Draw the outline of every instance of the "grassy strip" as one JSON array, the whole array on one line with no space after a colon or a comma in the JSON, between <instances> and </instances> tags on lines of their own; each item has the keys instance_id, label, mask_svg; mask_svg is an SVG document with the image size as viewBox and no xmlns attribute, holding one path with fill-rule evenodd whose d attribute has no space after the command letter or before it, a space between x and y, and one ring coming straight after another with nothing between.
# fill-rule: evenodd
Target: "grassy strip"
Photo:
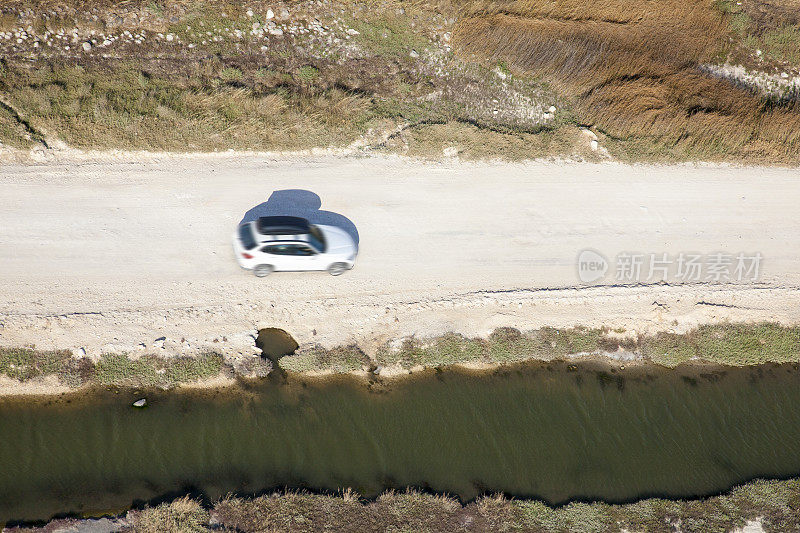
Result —
<instances>
[{"instance_id":1,"label":"grassy strip","mask_svg":"<svg viewBox=\"0 0 800 533\"><path fill-rule=\"evenodd\" d=\"M436 367L460 363L512 363L531 359L552 360L584 353L611 354L623 350L659 364L672 367L691 360L701 360L721 364L741 366L768 363L800 362L800 327L785 327L775 323L703 325L685 334L660 333L650 336L625 337L624 331L613 331L607 328L590 328L578 327L564 330L545 328L524 333L512 328L498 328L486 339L466 337L453 333L430 339L408 338L399 346L384 345L371 360L357 346L339 347L329 350L319 347L309 348L280 360L281 367L294 372L322 371L347 372L369 367L398 365L405 369L421 366Z\"/></svg>"},{"instance_id":2,"label":"grassy strip","mask_svg":"<svg viewBox=\"0 0 800 533\"><path fill-rule=\"evenodd\" d=\"M705 325L684 334L662 333L650 336L626 337L624 331L581 327L566 329L544 328L524 333L512 328L498 328L487 338L470 338L453 333L430 339L407 338L398 346L383 345L372 358L355 345L343 346L327 349L317 346L302 348L295 354L281 358L279 364L285 370L295 372L323 372L344 373L382 366L398 366L405 369L417 367L438 367L462 363L513 363L528 360L554 360L581 354L613 354L621 350L671 368L692 359L737 366L771 363L800 362L800 327L786 327L774 323ZM96 363L87 357L76 358L68 351L44 351L20 348L2 348L0 352L0 374L23 382L47 376L57 376L60 383L74 388L89 384L137 387L168 387L218 376L226 367L221 354L207 353L194 357L164 358L150 353L133 360L124 354L104 354ZM247 369L251 373L265 375L269 361L257 359L264 369Z\"/></svg>"},{"instance_id":3,"label":"grassy strip","mask_svg":"<svg viewBox=\"0 0 800 533\"><path fill-rule=\"evenodd\" d=\"M61 384L74 388L86 385L96 384L110 386L170 388L181 383L189 383L214 377L221 373L223 366L223 357L216 353L205 353L195 357L185 357L165 358L154 355L146 355L134 360L123 354L104 354L96 363L85 357L74 359L70 351L43 351L28 349L0 349L0 373L23 382L46 376L56 376Z\"/></svg>"},{"instance_id":4,"label":"grassy strip","mask_svg":"<svg viewBox=\"0 0 800 533\"><path fill-rule=\"evenodd\" d=\"M755 481L740 486L721 496L695 500L648 499L626 505L612 505L599 502L569 504L556 509L536 500L512 500L498 496L482 498L465 506L446 496L425 494L414 491L385 493L374 501L364 503L349 489L340 496L320 495L303 492L280 493L253 498L227 498L218 502L209 510L196 501L187 498L128 513L132 531L145 532L235 531L242 532L271 531L306 532L317 531L508 531L555 532L607 532L630 531L666 532L727 532L744 526L746 522L758 519L766 531L793 531L800 527L800 479L781 481Z\"/></svg>"}]
</instances>

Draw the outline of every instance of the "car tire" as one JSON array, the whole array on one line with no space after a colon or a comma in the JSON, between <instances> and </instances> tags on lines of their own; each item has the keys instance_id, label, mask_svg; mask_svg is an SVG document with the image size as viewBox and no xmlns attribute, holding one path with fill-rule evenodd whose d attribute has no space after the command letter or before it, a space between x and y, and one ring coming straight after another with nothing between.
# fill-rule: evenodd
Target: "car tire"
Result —
<instances>
[{"instance_id":1,"label":"car tire","mask_svg":"<svg viewBox=\"0 0 800 533\"><path fill-rule=\"evenodd\" d=\"M271 265L257 265L253 270L254 275L257 277L266 277L274 271L274 267Z\"/></svg>"},{"instance_id":2,"label":"car tire","mask_svg":"<svg viewBox=\"0 0 800 533\"><path fill-rule=\"evenodd\" d=\"M330 265L327 270L330 275L334 276L338 276L344 273L348 268L346 263L337 262Z\"/></svg>"}]
</instances>

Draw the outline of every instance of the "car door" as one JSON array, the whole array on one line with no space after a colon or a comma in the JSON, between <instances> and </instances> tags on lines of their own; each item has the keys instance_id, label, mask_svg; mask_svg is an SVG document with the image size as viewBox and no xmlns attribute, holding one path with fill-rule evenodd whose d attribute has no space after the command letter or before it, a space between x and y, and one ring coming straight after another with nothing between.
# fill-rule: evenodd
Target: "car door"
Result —
<instances>
[{"instance_id":1,"label":"car door","mask_svg":"<svg viewBox=\"0 0 800 533\"><path fill-rule=\"evenodd\" d=\"M319 262L318 255L312 248L305 244L293 243L287 243L283 244L272 244L264 246L260 251L266 255L268 263L273 265L276 271L295 271L318 270L317 263Z\"/></svg>"}]
</instances>

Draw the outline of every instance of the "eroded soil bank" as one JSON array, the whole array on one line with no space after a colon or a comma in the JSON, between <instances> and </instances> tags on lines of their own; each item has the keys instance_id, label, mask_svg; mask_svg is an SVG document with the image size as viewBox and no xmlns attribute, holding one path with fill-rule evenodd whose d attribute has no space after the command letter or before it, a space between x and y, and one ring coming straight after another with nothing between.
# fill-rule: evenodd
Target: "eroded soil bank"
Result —
<instances>
[{"instance_id":1,"label":"eroded soil bank","mask_svg":"<svg viewBox=\"0 0 800 533\"><path fill-rule=\"evenodd\" d=\"M508 366L489 374L448 368L426 371L401 381L371 381L348 375L316 379L288 375L284 383L261 381L230 389L147 393L148 409L132 409L129 404L141 393L104 391L55 398L0 399L0 427L3 435L15 435L0 449L2 520L44 520L58 513L90 514L180 493L203 493L211 502L230 492L249 494L282 487L337 491L348 487L367 497L410 486L459 496L463 501L498 492L560 504L575 500L627 502L650 496L685 498L717 494L754 478L795 477L800 471L800 373L796 365L764 365L739 368L683 365L671 370L649 364L623 368L597 363L535 362Z\"/></svg>"}]
</instances>

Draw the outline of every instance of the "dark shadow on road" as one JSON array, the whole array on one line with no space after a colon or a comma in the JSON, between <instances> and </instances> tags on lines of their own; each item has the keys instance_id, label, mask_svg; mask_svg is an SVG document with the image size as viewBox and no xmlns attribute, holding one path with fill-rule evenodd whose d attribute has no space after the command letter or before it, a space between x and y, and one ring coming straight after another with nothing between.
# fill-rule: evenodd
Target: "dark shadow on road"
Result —
<instances>
[{"instance_id":1,"label":"dark shadow on road","mask_svg":"<svg viewBox=\"0 0 800 533\"><path fill-rule=\"evenodd\" d=\"M352 238L358 250L359 236L355 224L346 217L337 213L321 210L322 200L317 194L311 191L298 189L275 190L267 201L252 208L246 212L240 224L253 221L263 216L295 216L304 218L313 224L329 225L337 227L347 232Z\"/></svg>"}]
</instances>

